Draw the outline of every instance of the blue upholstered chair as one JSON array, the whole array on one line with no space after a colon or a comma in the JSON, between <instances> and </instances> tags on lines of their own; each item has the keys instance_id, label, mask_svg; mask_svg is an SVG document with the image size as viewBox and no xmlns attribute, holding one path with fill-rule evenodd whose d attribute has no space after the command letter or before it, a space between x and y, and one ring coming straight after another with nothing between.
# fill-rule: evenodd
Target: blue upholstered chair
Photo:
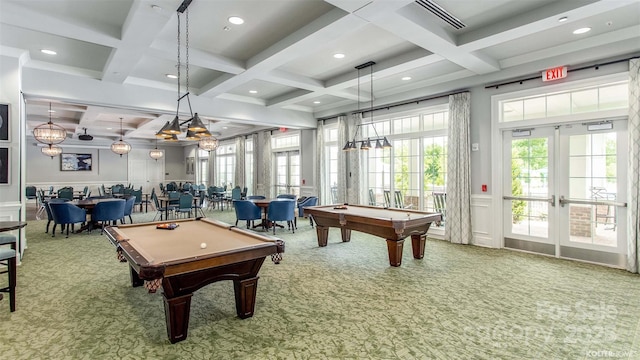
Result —
<instances>
[{"instance_id":1,"label":"blue upholstered chair","mask_svg":"<svg viewBox=\"0 0 640 360\"><path fill-rule=\"evenodd\" d=\"M50 224L54 220L49 204L54 203L62 203L68 201L67 199L63 199L55 198L53 199L48 200L50 201L45 202L45 206L44 206L47 213L47 218L48 220L46 226L45 233L48 233L49 228ZM55 228L55 221L54 223L54 230Z\"/></svg>"},{"instance_id":2,"label":"blue upholstered chair","mask_svg":"<svg viewBox=\"0 0 640 360\"><path fill-rule=\"evenodd\" d=\"M295 234L294 224L293 224L295 217L295 207L296 201L289 199L282 199L280 200L275 200L270 202L268 207L267 214L267 219L270 223L273 228L273 233L275 234L276 221L287 221L288 228L292 229Z\"/></svg>"},{"instance_id":3,"label":"blue upholstered chair","mask_svg":"<svg viewBox=\"0 0 640 360\"><path fill-rule=\"evenodd\" d=\"M237 226L239 220L245 220L248 229L250 225L250 220L253 227L253 220L262 220L261 209L252 202L248 200L234 200L233 205L235 209L236 217L236 221L235 225Z\"/></svg>"},{"instance_id":4,"label":"blue upholstered chair","mask_svg":"<svg viewBox=\"0 0 640 360\"><path fill-rule=\"evenodd\" d=\"M36 194L37 190L35 186L27 186L25 189L25 195L27 199L37 199Z\"/></svg>"},{"instance_id":5,"label":"blue upholstered chair","mask_svg":"<svg viewBox=\"0 0 640 360\"><path fill-rule=\"evenodd\" d=\"M265 196L259 195L250 195L252 196L247 196L247 200L264 200L265 198Z\"/></svg>"},{"instance_id":6,"label":"blue upholstered chair","mask_svg":"<svg viewBox=\"0 0 640 360\"><path fill-rule=\"evenodd\" d=\"M190 193L180 194L178 204L174 211L178 214L184 214L188 213L188 216L191 217L192 205L193 201L193 197Z\"/></svg>"},{"instance_id":7,"label":"blue upholstered chair","mask_svg":"<svg viewBox=\"0 0 640 360\"><path fill-rule=\"evenodd\" d=\"M105 223L112 222L116 222L124 217L125 203L125 199L120 199L112 201L107 201L99 202L94 208L92 214L92 221L101 223L101 235L104 229Z\"/></svg>"},{"instance_id":8,"label":"blue upholstered chair","mask_svg":"<svg viewBox=\"0 0 640 360\"><path fill-rule=\"evenodd\" d=\"M65 187L58 190L58 198L62 199L73 200L73 188L71 187Z\"/></svg>"},{"instance_id":9,"label":"blue upholstered chair","mask_svg":"<svg viewBox=\"0 0 640 360\"><path fill-rule=\"evenodd\" d=\"M125 217L129 217L131 223L133 223L131 215L133 211L133 209L135 205L136 198L135 196L131 196L125 199L124 215L123 218L120 219L122 224L125 224Z\"/></svg>"},{"instance_id":10,"label":"blue upholstered chair","mask_svg":"<svg viewBox=\"0 0 640 360\"><path fill-rule=\"evenodd\" d=\"M76 223L86 223L86 210L79 207L73 204L65 202L52 202L48 204L54 220L54 226L52 232L52 237L55 237L55 229L58 224L66 228L66 236L68 239L69 233L69 228L73 228Z\"/></svg>"},{"instance_id":11,"label":"blue upholstered chair","mask_svg":"<svg viewBox=\"0 0 640 360\"><path fill-rule=\"evenodd\" d=\"M304 213L304 209L305 207L316 206L318 201L318 198L314 196L310 196L312 197L308 197L303 200L298 202L297 206L298 210L298 217L309 217L311 227L312 226L313 227L313 217Z\"/></svg>"},{"instance_id":12,"label":"blue upholstered chair","mask_svg":"<svg viewBox=\"0 0 640 360\"><path fill-rule=\"evenodd\" d=\"M17 266L16 268L17 253L16 249L17 241L15 235L9 234L0 234L0 245L6 245L10 244L12 248L0 247L0 264L5 265L7 269L0 272L0 274L8 273L8 287L0 288L0 292L4 292L9 293L10 309L11 313L15 311L15 299L16 277Z\"/></svg>"},{"instance_id":13,"label":"blue upholstered chair","mask_svg":"<svg viewBox=\"0 0 640 360\"><path fill-rule=\"evenodd\" d=\"M282 199L290 199L295 200L297 199L297 195L293 194L280 194L275 198Z\"/></svg>"}]
</instances>

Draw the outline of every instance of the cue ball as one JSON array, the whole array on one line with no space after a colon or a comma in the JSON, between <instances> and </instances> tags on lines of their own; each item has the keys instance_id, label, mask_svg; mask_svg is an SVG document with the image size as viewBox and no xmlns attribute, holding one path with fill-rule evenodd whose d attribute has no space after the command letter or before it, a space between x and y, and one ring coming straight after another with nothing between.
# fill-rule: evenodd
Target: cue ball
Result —
<instances>
[{"instance_id":1,"label":"cue ball","mask_svg":"<svg viewBox=\"0 0 640 360\"><path fill-rule=\"evenodd\" d=\"M203 243L200 244L201 249L205 249L207 246L207 244L203 242Z\"/></svg>"}]
</instances>

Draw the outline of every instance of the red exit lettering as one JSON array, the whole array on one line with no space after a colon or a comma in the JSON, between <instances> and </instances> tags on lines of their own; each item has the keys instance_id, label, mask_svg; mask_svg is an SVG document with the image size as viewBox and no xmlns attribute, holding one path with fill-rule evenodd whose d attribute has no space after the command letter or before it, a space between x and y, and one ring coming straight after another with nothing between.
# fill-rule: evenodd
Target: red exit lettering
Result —
<instances>
[{"instance_id":1,"label":"red exit lettering","mask_svg":"<svg viewBox=\"0 0 640 360\"><path fill-rule=\"evenodd\" d=\"M542 78L543 82L556 80L564 78L567 76L567 67L565 66L561 66L563 67L558 67L550 69L548 69L542 72Z\"/></svg>"}]
</instances>

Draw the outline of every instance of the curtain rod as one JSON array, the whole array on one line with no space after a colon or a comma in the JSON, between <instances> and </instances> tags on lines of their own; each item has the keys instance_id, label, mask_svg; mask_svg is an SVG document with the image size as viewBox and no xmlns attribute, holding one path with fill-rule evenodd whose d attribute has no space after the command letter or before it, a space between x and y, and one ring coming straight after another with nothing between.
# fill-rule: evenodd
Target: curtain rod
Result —
<instances>
[{"instance_id":1,"label":"curtain rod","mask_svg":"<svg viewBox=\"0 0 640 360\"><path fill-rule=\"evenodd\" d=\"M638 55L627 57L627 58L610 61L602 63L598 63L591 65L582 66L575 68L571 69L567 69L567 73L571 72L584 70L593 68L596 70L598 70L600 66L605 66L627 61L634 58L638 57ZM498 88L505 85L516 84L516 83L521 84L526 81L541 79L541 75L537 74L539 75L532 76L525 78L490 85L486 85L484 89L494 88Z\"/></svg>"},{"instance_id":2,"label":"curtain rod","mask_svg":"<svg viewBox=\"0 0 640 360\"><path fill-rule=\"evenodd\" d=\"M395 103L385 104L387 105L381 105L374 107L351 112L349 113L342 113L330 116L316 119L318 121L322 121L331 119L349 114L363 114L367 112L373 112L384 109L389 109L395 107L412 104L413 103L417 104L421 102L447 97L453 95L464 93L470 91L466 89L463 90L457 90L453 92L441 94L434 95L426 97L416 98Z\"/></svg>"}]
</instances>

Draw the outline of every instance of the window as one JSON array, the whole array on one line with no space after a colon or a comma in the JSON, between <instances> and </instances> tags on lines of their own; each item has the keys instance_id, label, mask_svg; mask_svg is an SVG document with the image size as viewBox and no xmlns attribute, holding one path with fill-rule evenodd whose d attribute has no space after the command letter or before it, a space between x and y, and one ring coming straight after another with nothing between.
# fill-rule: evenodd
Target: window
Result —
<instances>
[{"instance_id":1,"label":"window","mask_svg":"<svg viewBox=\"0 0 640 360\"><path fill-rule=\"evenodd\" d=\"M208 187L209 183L209 152L204 150L198 149L198 171L196 175L197 176L196 183L199 184L203 184Z\"/></svg>"},{"instance_id":2,"label":"window","mask_svg":"<svg viewBox=\"0 0 640 360\"><path fill-rule=\"evenodd\" d=\"M234 182L235 170L235 159L236 161L235 152L236 148L234 143L230 143L228 144L222 144L216 151L216 158L217 180L218 186L226 186L228 189L233 188L235 181Z\"/></svg>"},{"instance_id":3,"label":"window","mask_svg":"<svg viewBox=\"0 0 640 360\"><path fill-rule=\"evenodd\" d=\"M332 194L337 194L337 192L331 189L337 189L338 183L338 157L342 154L338 142L338 130L337 123L328 125L324 126L325 161L325 168L324 179L323 179L325 186L322 192L324 198L319 200L324 204L329 204L336 203L337 199L332 199Z\"/></svg>"},{"instance_id":4,"label":"window","mask_svg":"<svg viewBox=\"0 0 640 360\"><path fill-rule=\"evenodd\" d=\"M628 109L628 81L616 81L616 82L545 94L508 99L499 102L500 116L500 122L509 122L569 115L573 114L590 113L607 110Z\"/></svg>"},{"instance_id":5,"label":"window","mask_svg":"<svg viewBox=\"0 0 640 360\"><path fill-rule=\"evenodd\" d=\"M252 138L245 139L245 179L246 183L245 185L247 188L249 193L253 193L254 185L254 143Z\"/></svg>"},{"instance_id":6,"label":"window","mask_svg":"<svg viewBox=\"0 0 640 360\"><path fill-rule=\"evenodd\" d=\"M301 179L300 166L300 136L299 132L294 132L272 136L272 141L273 163L274 168L273 179L274 190L276 195L281 194L291 194L300 195L300 183Z\"/></svg>"},{"instance_id":7,"label":"window","mask_svg":"<svg viewBox=\"0 0 640 360\"><path fill-rule=\"evenodd\" d=\"M377 118L371 126L363 126L363 136L387 136L394 146L390 149L375 149L361 152L364 159L363 165L366 176L364 188L366 203L381 206L418 209L429 211L435 211L433 193L445 193L446 173L448 110L446 105L440 105L392 118Z\"/></svg>"}]
</instances>

